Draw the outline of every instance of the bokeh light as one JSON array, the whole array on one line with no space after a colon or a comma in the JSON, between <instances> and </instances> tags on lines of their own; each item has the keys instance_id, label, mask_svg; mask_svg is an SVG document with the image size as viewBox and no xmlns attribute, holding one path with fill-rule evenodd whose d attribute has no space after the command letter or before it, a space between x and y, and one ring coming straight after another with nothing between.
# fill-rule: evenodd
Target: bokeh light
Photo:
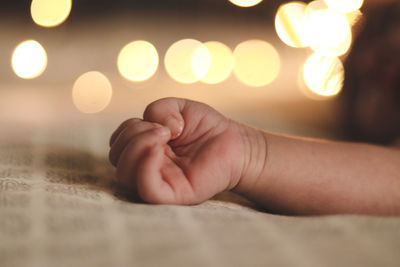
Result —
<instances>
[{"instance_id":1,"label":"bokeh light","mask_svg":"<svg viewBox=\"0 0 400 267\"><path fill-rule=\"evenodd\" d=\"M210 66L210 55L208 50L200 41L192 39L184 39L176 42L169 47L165 55L164 62L166 70L170 77L177 81L181 83L188 84L198 81L206 75Z\"/></svg>"},{"instance_id":2,"label":"bokeh light","mask_svg":"<svg viewBox=\"0 0 400 267\"><path fill-rule=\"evenodd\" d=\"M306 17L305 26L305 37L307 42L314 51L329 56L337 56L345 54L350 47L352 39L352 32L348 21L345 16L329 9L322 9L313 11Z\"/></svg>"},{"instance_id":3,"label":"bokeh light","mask_svg":"<svg viewBox=\"0 0 400 267\"><path fill-rule=\"evenodd\" d=\"M293 47L304 47L308 46L308 45L304 37L305 36L304 32L305 10L307 6L304 2L290 2L289 3L281 5L278 10L275 19L275 28L278 35L281 40L286 44Z\"/></svg>"},{"instance_id":4,"label":"bokeh light","mask_svg":"<svg viewBox=\"0 0 400 267\"><path fill-rule=\"evenodd\" d=\"M192 55L190 64L191 66L192 71L197 78L199 80L203 78L208 72L211 64L211 56L209 51L205 45L201 44L200 46L196 48Z\"/></svg>"},{"instance_id":5,"label":"bokeh light","mask_svg":"<svg viewBox=\"0 0 400 267\"><path fill-rule=\"evenodd\" d=\"M346 18L348 21L350 26L354 26L355 24L359 22L363 15L361 11L359 10L358 10L348 13L345 14Z\"/></svg>"},{"instance_id":6,"label":"bokeh light","mask_svg":"<svg viewBox=\"0 0 400 267\"><path fill-rule=\"evenodd\" d=\"M71 10L72 4L72 0L32 0L31 5L31 15L34 22L39 25L45 27L54 27L59 25L65 21L69 15Z\"/></svg>"},{"instance_id":7,"label":"bokeh light","mask_svg":"<svg viewBox=\"0 0 400 267\"><path fill-rule=\"evenodd\" d=\"M260 3L261 2L263 1L261 0L228 0L232 3L238 6L243 7L249 7L254 6Z\"/></svg>"},{"instance_id":8,"label":"bokeh light","mask_svg":"<svg viewBox=\"0 0 400 267\"><path fill-rule=\"evenodd\" d=\"M279 73L280 67L280 61L279 54L272 45L267 42L260 40L249 40L238 44L233 53L234 59L234 75L243 83L250 86L255 86L255 87L267 85L275 80Z\"/></svg>"},{"instance_id":9,"label":"bokeh light","mask_svg":"<svg viewBox=\"0 0 400 267\"><path fill-rule=\"evenodd\" d=\"M29 79L37 77L43 73L47 65L47 57L45 49L36 41L32 40L28 40L21 43L17 46L13 52L11 61L12 67L17 76L25 79Z\"/></svg>"},{"instance_id":10,"label":"bokeh light","mask_svg":"<svg viewBox=\"0 0 400 267\"><path fill-rule=\"evenodd\" d=\"M83 74L76 80L73 86L72 93L72 99L74 104L78 110L84 113L96 113L102 111L110 103L112 96L112 87L110 82L107 77L103 74L97 71L91 71Z\"/></svg>"},{"instance_id":11,"label":"bokeh light","mask_svg":"<svg viewBox=\"0 0 400 267\"><path fill-rule=\"evenodd\" d=\"M229 77L232 71L233 67L233 57L231 49L224 44L216 41L210 41L203 44L208 50L210 55L211 61L208 71L202 79L201 77L201 81L208 84L215 84L219 83L223 81Z\"/></svg>"},{"instance_id":12,"label":"bokeh light","mask_svg":"<svg viewBox=\"0 0 400 267\"><path fill-rule=\"evenodd\" d=\"M128 44L123 47L118 55L117 64L118 69L121 75L125 78L132 81L143 81L149 79L156 71L158 66L159 60L158 54L156 48L150 43L146 41L138 40L140 41L135 41Z\"/></svg>"},{"instance_id":13,"label":"bokeh light","mask_svg":"<svg viewBox=\"0 0 400 267\"><path fill-rule=\"evenodd\" d=\"M322 0L315 0L310 2L309 2L306 7L305 14L305 19L310 16L311 13L320 10L324 10L328 9L328 7L326 3Z\"/></svg>"},{"instance_id":14,"label":"bokeh light","mask_svg":"<svg viewBox=\"0 0 400 267\"><path fill-rule=\"evenodd\" d=\"M357 10L360 9L363 4L364 1L362 0L324 0L329 7L330 8L338 12L345 13L349 13Z\"/></svg>"},{"instance_id":15,"label":"bokeh light","mask_svg":"<svg viewBox=\"0 0 400 267\"><path fill-rule=\"evenodd\" d=\"M319 96L327 97L331 97L337 95L341 90L343 86L344 74L344 70L343 65L339 58L335 57L327 57L318 53L314 53L307 59L303 67L303 77L306 84L310 91L315 94Z\"/></svg>"}]
</instances>

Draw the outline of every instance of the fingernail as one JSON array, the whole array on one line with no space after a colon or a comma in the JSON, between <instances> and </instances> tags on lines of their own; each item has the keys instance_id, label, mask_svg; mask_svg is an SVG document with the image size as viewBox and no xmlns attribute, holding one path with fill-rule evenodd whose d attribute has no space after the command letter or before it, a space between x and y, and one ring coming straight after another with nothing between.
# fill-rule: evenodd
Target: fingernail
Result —
<instances>
[{"instance_id":1,"label":"fingernail","mask_svg":"<svg viewBox=\"0 0 400 267\"><path fill-rule=\"evenodd\" d=\"M166 122L166 126L171 130L171 138L174 139L180 136L183 130L184 125L183 120L179 120L172 116L168 118Z\"/></svg>"},{"instance_id":2,"label":"fingernail","mask_svg":"<svg viewBox=\"0 0 400 267\"><path fill-rule=\"evenodd\" d=\"M155 132L160 136L170 136L171 134L170 130L168 129L170 128L164 127L157 127L156 129L155 127Z\"/></svg>"}]
</instances>

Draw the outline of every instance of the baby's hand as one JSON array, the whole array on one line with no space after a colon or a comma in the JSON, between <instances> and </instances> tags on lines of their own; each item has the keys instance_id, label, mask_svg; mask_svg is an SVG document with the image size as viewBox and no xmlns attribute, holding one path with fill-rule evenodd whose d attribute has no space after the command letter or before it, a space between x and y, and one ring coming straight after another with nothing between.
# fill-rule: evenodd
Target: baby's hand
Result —
<instances>
[{"instance_id":1,"label":"baby's hand","mask_svg":"<svg viewBox=\"0 0 400 267\"><path fill-rule=\"evenodd\" d=\"M195 204L206 200L220 192L231 189L238 184L244 167L244 146L238 124L228 119L207 105L192 101L174 98L166 98L154 102L147 107L144 113L144 119L130 119L121 124L111 137L110 142L111 148L109 157L112 164L117 167L117 178L119 182L137 192L144 201L163 204Z\"/></svg>"}]
</instances>

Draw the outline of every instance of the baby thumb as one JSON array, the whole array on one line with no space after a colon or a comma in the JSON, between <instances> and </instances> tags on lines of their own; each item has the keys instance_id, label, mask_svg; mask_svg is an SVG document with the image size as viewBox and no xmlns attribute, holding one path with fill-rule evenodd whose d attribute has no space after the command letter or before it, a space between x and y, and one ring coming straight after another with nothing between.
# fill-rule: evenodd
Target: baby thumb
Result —
<instances>
[{"instance_id":1,"label":"baby thumb","mask_svg":"<svg viewBox=\"0 0 400 267\"><path fill-rule=\"evenodd\" d=\"M171 139L175 139L181 135L183 131L184 125L184 120L181 114L181 110L182 110L185 104L185 100L176 98L163 98L152 103L148 105L144 112L143 116L144 120L158 123L165 126L169 128L171 132Z\"/></svg>"}]
</instances>

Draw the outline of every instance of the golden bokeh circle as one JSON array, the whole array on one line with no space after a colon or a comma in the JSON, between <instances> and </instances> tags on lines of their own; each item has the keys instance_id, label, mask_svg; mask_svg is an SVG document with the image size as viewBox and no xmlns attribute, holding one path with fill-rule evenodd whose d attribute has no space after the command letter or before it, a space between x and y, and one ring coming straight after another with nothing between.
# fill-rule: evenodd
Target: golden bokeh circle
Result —
<instances>
[{"instance_id":1,"label":"golden bokeh circle","mask_svg":"<svg viewBox=\"0 0 400 267\"><path fill-rule=\"evenodd\" d=\"M279 55L275 48L268 42L260 40L248 40L237 45L233 52L234 60L234 68L233 70L236 77L243 83L247 85L256 87L268 85L276 79L280 70L280 60Z\"/></svg>"},{"instance_id":2,"label":"golden bokeh circle","mask_svg":"<svg viewBox=\"0 0 400 267\"><path fill-rule=\"evenodd\" d=\"M144 81L148 79L153 76L156 71L158 66L159 60L158 54L156 49L151 43L141 40L137 40L129 43L122 48L118 56L117 62L117 66L120 73L123 77L131 81Z\"/></svg>"},{"instance_id":3,"label":"golden bokeh circle","mask_svg":"<svg viewBox=\"0 0 400 267\"><path fill-rule=\"evenodd\" d=\"M304 47L308 46L308 45L305 39L304 27L306 4L302 2L291 2L281 5L278 10L275 19L275 29L280 39L286 44L292 47Z\"/></svg>"},{"instance_id":4,"label":"golden bokeh circle","mask_svg":"<svg viewBox=\"0 0 400 267\"><path fill-rule=\"evenodd\" d=\"M204 46L208 49L210 56L211 61L210 66L207 73L201 79L202 82L209 84L216 84L222 82L228 78L232 72L233 68L233 56L232 51L229 47L224 44L220 42L214 41L204 42Z\"/></svg>"},{"instance_id":5,"label":"golden bokeh circle","mask_svg":"<svg viewBox=\"0 0 400 267\"><path fill-rule=\"evenodd\" d=\"M337 95L341 90L343 86L344 74L344 68L342 63L339 58L335 57L328 57L317 53L313 53L306 61L303 67L303 78L307 86L311 92L319 96L327 97L331 97Z\"/></svg>"},{"instance_id":6,"label":"golden bokeh circle","mask_svg":"<svg viewBox=\"0 0 400 267\"><path fill-rule=\"evenodd\" d=\"M33 20L37 25L45 27L54 27L59 25L65 21L68 17L70 13L72 6L72 0L32 0L31 5L31 16Z\"/></svg>"},{"instance_id":7,"label":"golden bokeh circle","mask_svg":"<svg viewBox=\"0 0 400 267\"><path fill-rule=\"evenodd\" d=\"M37 41L33 40L26 40L28 41L21 42L13 51L11 60L12 68L16 75L22 78L26 79L30 79L35 78L39 76L43 73L46 68L47 64L47 55L45 49Z\"/></svg>"},{"instance_id":8,"label":"golden bokeh circle","mask_svg":"<svg viewBox=\"0 0 400 267\"><path fill-rule=\"evenodd\" d=\"M190 84L198 81L206 75L210 66L210 55L207 48L199 41L194 39L184 39L176 42L171 45L168 49L165 55L164 62L165 68L170 77L176 81L180 83L186 84Z\"/></svg>"},{"instance_id":9,"label":"golden bokeh circle","mask_svg":"<svg viewBox=\"0 0 400 267\"><path fill-rule=\"evenodd\" d=\"M111 100L112 96L112 88L111 84L109 80L105 75L100 72L96 71L90 71L85 73L78 77L73 86L72 93L72 99L74 104L77 109L83 113L96 113L101 111L107 107Z\"/></svg>"},{"instance_id":10,"label":"golden bokeh circle","mask_svg":"<svg viewBox=\"0 0 400 267\"><path fill-rule=\"evenodd\" d=\"M256 5L262 2L264 0L228 0L232 3L237 6L242 7L251 7Z\"/></svg>"}]
</instances>

